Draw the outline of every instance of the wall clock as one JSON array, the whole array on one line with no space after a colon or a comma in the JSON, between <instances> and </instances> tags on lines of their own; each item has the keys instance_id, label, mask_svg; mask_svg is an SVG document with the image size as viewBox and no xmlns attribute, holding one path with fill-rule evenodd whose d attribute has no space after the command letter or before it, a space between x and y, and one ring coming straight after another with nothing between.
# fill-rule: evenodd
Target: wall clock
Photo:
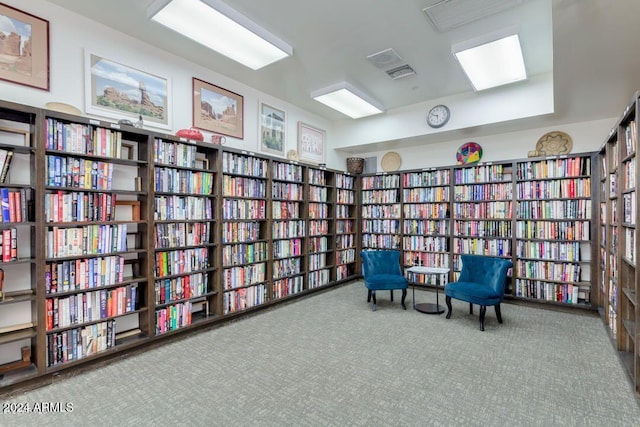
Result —
<instances>
[{"instance_id":1,"label":"wall clock","mask_svg":"<svg viewBox=\"0 0 640 427\"><path fill-rule=\"evenodd\" d=\"M445 125L448 121L450 117L450 111L448 107L444 105L440 104L435 106L428 112L427 117L427 124L431 127L435 128L439 128Z\"/></svg>"}]
</instances>

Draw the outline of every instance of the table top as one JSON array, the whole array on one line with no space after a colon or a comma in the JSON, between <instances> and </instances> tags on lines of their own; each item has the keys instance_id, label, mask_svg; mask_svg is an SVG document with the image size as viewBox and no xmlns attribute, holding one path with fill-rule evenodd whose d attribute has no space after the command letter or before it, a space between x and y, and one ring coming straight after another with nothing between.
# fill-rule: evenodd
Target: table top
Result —
<instances>
[{"instance_id":1,"label":"table top","mask_svg":"<svg viewBox=\"0 0 640 427\"><path fill-rule=\"evenodd\" d=\"M409 268L408 267L407 271L412 273L421 274L444 274L449 272L451 270L448 268L431 267L421 266L413 266Z\"/></svg>"}]
</instances>

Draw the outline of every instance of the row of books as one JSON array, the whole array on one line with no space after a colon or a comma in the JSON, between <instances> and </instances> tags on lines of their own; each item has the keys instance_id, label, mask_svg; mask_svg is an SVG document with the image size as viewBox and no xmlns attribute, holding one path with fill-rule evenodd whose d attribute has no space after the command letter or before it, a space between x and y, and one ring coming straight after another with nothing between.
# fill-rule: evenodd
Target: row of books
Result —
<instances>
[{"instance_id":1,"label":"row of books","mask_svg":"<svg viewBox=\"0 0 640 427\"><path fill-rule=\"evenodd\" d=\"M223 175L222 193L224 197L239 197L262 198L266 198L266 181L263 180L239 176L235 176Z\"/></svg>"},{"instance_id":2,"label":"row of books","mask_svg":"<svg viewBox=\"0 0 640 427\"><path fill-rule=\"evenodd\" d=\"M517 205L516 214L518 218L527 219L591 219L591 209L592 201L588 199L575 199L573 200L531 200L520 201Z\"/></svg>"},{"instance_id":3,"label":"row of books","mask_svg":"<svg viewBox=\"0 0 640 427\"><path fill-rule=\"evenodd\" d=\"M210 240L210 222L199 223L191 223L193 222L181 223L156 223L154 236L155 244L155 248L160 249L166 249L207 244Z\"/></svg>"},{"instance_id":4,"label":"row of books","mask_svg":"<svg viewBox=\"0 0 640 427\"><path fill-rule=\"evenodd\" d=\"M517 279L515 286L515 295L521 297L571 304L577 304L579 301L579 293L580 289L578 285L568 284L558 284L533 280L529 280Z\"/></svg>"},{"instance_id":5,"label":"row of books","mask_svg":"<svg viewBox=\"0 0 640 427\"><path fill-rule=\"evenodd\" d=\"M254 200L244 199L223 199L223 219L266 219L266 201L263 199Z\"/></svg>"},{"instance_id":6,"label":"row of books","mask_svg":"<svg viewBox=\"0 0 640 427\"><path fill-rule=\"evenodd\" d=\"M298 257L288 258L275 260L273 263L273 278L278 279L284 277L296 275L301 273L302 263L302 259Z\"/></svg>"},{"instance_id":7,"label":"row of books","mask_svg":"<svg viewBox=\"0 0 640 427\"><path fill-rule=\"evenodd\" d=\"M591 178L575 178L571 179L565 179L551 180L517 183L517 194L519 199L542 198L540 199L562 198L591 197Z\"/></svg>"},{"instance_id":8,"label":"row of books","mask_svg":"<svg viewBox=\"0 0 640 427\"><path fill-rule=\"evenodd\" d=\"M337 220L336 223L336 232L337 234L348 233L353 233L354 231L354 222L351 220Z\"/></svg>"},{"instance_id":9,"label":"row of books","mask_svg":"<svg viewBox=\"0 0 640 427\"><path fill-rule=\"evenodd\" d=\"M585 241L590 239L590 225L589 221L517 221L515 229L516 233L516 238L525 239L542 239L565 240L576 240Z\"/></svg>"},{"instance_id":10,"label":"row of books","mask_svg":"<svg viewBox=\"0 0 640 427\"><path fill-rule=\"evenodd\" d=\"M83 258L58 262L45 263L45 292L48 294L82 290L113 285L124 281L125 259L123 256L107 256L109 257Z\"/></svg>"},{"instance_id":11,"label":"row of books","mask_svg":"<svg viewBox=\"0 0 640 427\"><path fill-rule=\"evenodd\" d=\"M493 220L483 221L476 221L472 220L464 221L456 220L454 223L454 234L457 235L473 236L478 237L498 237L511 235L511 221L497 221Z\"/></svg>"},{"instance_id":12,"label":"row of books","mask_svg":"<svg viewBox=\"0 0 640 427\"><path fill-rule=\"evenodd\" d=\"M259 285L228 291L223 294L223 315L239 312L264 303L266 302L268 289L266 285L262 284L257 284Z\"/></svg>"},{"instance_id":13,"label":"row of books","mask_svg":"<svg viewBox=\"0 0 640 427\"><path fill-rule=\"evenodd\" d=\"M171 275L175 275L198 272L209 268L209 250L206 246L199 248L195 248L157 252L155 256L154 273L155 277L162 277Z\"/></svg>"},{"instance_id":14,"label":"row of books","mask_svg":"<svg viewBox=\"0 0 640 427\"><path fill-rule=\"evenodd\" d=\"M107 321L55 333L47 334L46 338L47 358L46 362L49 367L81 359L116 346L116 321L113 319Z\"/></svg>"},{"instance_id":15,"label":"row of books","mask_svg":"<svg viewBox=\"0 0 640 427\"><path fill-rule=\"evenodd\" d=\"M97 221L106 222L115 220L116 200L116 194L98 193L72 192L57 191L57 192L45 194L45 222L76 222ZM4 195L3 198L2 196L4 212Z\"/></svg>"},{"instance_id":16,"label":"row of books","mask_svg":"<svg viewBox=\"0 0 640 427\"><path fill-rule=\"evenodd\" d=\"M28 206L29 202L26 189L13 190L4 187L0 189L0 201L2 221L4 223L25 222L29 221L29 210Z\"/></svg>"},{"instance_id":17,"label":"row of books","mask_svg":"<svg viewBox=\"0 0 640 427\"><path fill-rule=\"evenodd\" d=\"M542 280L546 280L566 282L580 282L581 267L580 264L561 263L550 261L542 261L524 260L518 259L516 262L516 267L519 275L528 278Z\"/></svg>"},{"instance_id":18,"label":"row of books","mask_svg":"<svg viewBox=\"0 0 640 427\"><path fill-rule=\"evenodd\" d=\"M362 190L367 190L389 188L395 188L399 187L400 183L400 174L393 174L389 175L364 176L361 180Z\"/></svg>"},{"instance_id":19,"label":"row of books","mask_svg":"<svg viewBox=\"0 0 640 427\"><path fill-rule=\"evenodd\" d=\"M577 177L590 175L591 171L591 157L571 157L569 158L560 158L518 163L517 168L517 179L522 180Z\"/></svg>"},{"instance_id":20,"label":"row of books","mask_svg":"<svg viewBox=\"0 0 640 427\"><path fill-rule=\"evenodd\" d=\"M403 249L436 252L444 252L448 251L449 245L447 237L441 237L425 236L419 235L421 236L405 236L403 239Z\"/></svg>"},{"instance_id":21,"label":"row of books","mask_svg":"<svg viewBox=\"0 0 640 427\"><path fill-rule=\"evenodd\" d=\"M157 164L162 164L166 165L191 168L195 168L196 166L197 147L191 144L174 142L175 141L166 141L156 138L154 141L154 162Z\"/></svg>"},{"instance_id":22,"label":"row of books","mask_svg":"<svg viewBox=\"0 0 640 427\"><path fill-rule=\"evenodd\" d=\"M530 258L552 260L572 262L577 262L581 261L581 257L580 242L560 242L538 241L518 241L516 247L516 256L519 258Z\"/></svg>"},{"instance_id":23,"label":"row of books","mask_svg":"<svg viewBox=\"0 0 640 427\"><path fill-rule=\"evenodd\" d=\"M336 248L338 249L342 249L351 248L355 247L355 236L352 234L342 234L336 236ZM327 250L325 246L325 251ZM323 239L326 241L326 238Z\"/></svg>"},{"instance_id":24,"label":"row of books","mask_svg":"<svg viewBox=\"0 0 640 427\"><path fill-rule=\"evenodd\" d=\"M459 202L453 204L453 214L454 218L463 219L510 219L512 216L512 209L513 205L511 201L497 201L495 202Z\"/></svg>"},{"instance_id":25,"label":"row of books","mask_svg":"<svg viewBox=\"0 0 640 427\"><path fill-rule=\"evenodd\" d=\"M404 187L415 187L438 186L450 185L450 170L446 169L442 169L440 170L416 172L403 173L402 178L402 183Z\"/></svg>"},{"instance_id":26,"label":"row of books","mask_svg":"<svg viewBox=\"0 0 640 427\"><path fill-rule=\"evenodd\" d=\"M274 162L272 166L273 179L280 180L296 182L303 182L303 171L302 166L298 165L278 162Z\"/></svg>"},{"instance_id":27,"label":"row of books","mask_svg":"<svg viewBox=\"0 0 640 427\"><path fill-rule=\"evenodd\" d=\"M255 264L225 268L223 271L223 289L227 290L258 284L266 281L266 263L258 263L260 264Z\"/></svg>"},{"instance_id":28,"label":"row of books","mask_svg":"<svg viewBox=\"0 0 640 427\"><path fill-rule=\"evenodd\" d=\"M272 237L275 239L284 239L300 237L305 236L306 225L304 220L295 220L291 221L272 221Z\"/></svg>"},{"instance_id":29,"label":"row of books","mask_svg":"<svg viewBox=\"0 0 640 427\"><path fill-rule=\"evenodd\" d=\"M637 198L635 190L634 192L623 194L623 198L622 200L623 204L624 224L635 225L637 216L636 211L636 202Z\"/></svg>"},{"instance_id":30,"label":"row of books","mask_svg":"<svg viewBox=\"0 0 640 427\"><path fill-rule=\"evenodd\" d=\"M225 245L222 249L222 266L231 266L243 264L247 264L264 261L267 259L267 242L254 242L256 243L237 244ZM280 242L288 243L289 241L284 240ZM275 245L278 242L274 242Z\"/></svg>"},{"instance_id":31,"label":"row of books","mask_svg":"<svg viewBox=\"0 0 640 427\"><path fill-rule=\"evenodd\" d=\"M266 178L268 160L250 156L227 152L223 152L222 159L222 169L224 173L226 173Z\"/></svg>"},{"instance_id":32,"label":"row of books","mask_svg":"<svg viewBox=\"0 0 640 427\"><path fill-rule=\"evenodd\" d=\"M9 170L10 170L10 166L12 162L14 154L14 151L12 150L0 148L0 183L5 183L7 179Z\"/></svg>"},{"instance_id":33,"label":"row of books","mask_svg":"<svg viewBox=\"0 0 640 427\"><path fill-rule=\"evenodd\" d=\"M347 175L340 173L336 173L335 178L336 187L340 189L354 190L355 186L355 178L352 176Z\"/></svg>"},{"instance_id":34,"label":"row of books","mask_svg":"<svg viewBox=\"0 0 640 427\"><path fill-rule=\"evenodd\" d=\"M625 126L624 135L625 157L635 153L637 145L637 138L636 123L633 119Z\"/></svg>"},{"instance_id":35,"label":"row of books","mask_svg":"<svg viewBox=\"0 0 640 427\"><path fill-rule=\"evenodd\" d=\"M309 220L309 236L320 236L324 235L329 234L329 220Z\"/></svg>"},{"instance_id":36,"label":"row of books","mask_svg":"<svg viewBox=\"0 0 640 427\"><path fill-rule=\"evenodd\" d=\"M435 202L448 201L450 198L450 191L449 187L431 187L427 188L421 188L403 189L403 201L406 203L414 203Z\"/></svg>"},{"instance_id":37,"label":"row of books","mask_svg":"<svg viewBox=\"0 0 640 427\"><path fill-rule=\"evenodd\" d=\"M273 258L285 258L302 255L302 240L298 238L294 239L286 240L278 240L273 242Z\"/></svg>"},{"instance_id":38,"label":"row of books","mask_svg":"<svg viewBox=\"0 0 640 427\"><path fill-rule=\"evenodd\" d=\"M213 190L214 174L209 172L185 170L162 167L156 167L154 171L155 173L155 191L160 192L177 192L191 194L211 195Z\"/></svg>"},{"instance_id":39,"label":"row of books","mask_svg":"<svg viewBox=\"0 0 640 427\"><path fill-rule=\"evenodd\" d=\"M405 250L403 253L403 264L406 266L431 266L449 268L449 255L445 253L425 252L421 250Z\"/></svg>"},{"instance_id":40,"label":"row of books","mask_svg":"<svg viewBox=\"0 0 640 427\"><path fill-rule=\"evenodd\" d=\"M310 185L309 188L309 200L311 201L322 202L327 202L328 200L328 191L326 187L318 187L314 185Z\"/></svg>"},{"instance_id":41,"label":"row of books","mask_svg":"<svg viewBox=\"0 0 640 427\"><path fill-rule=\"evenodd\" d=\"M372 249L398 249L400 246L400 236L396 235L386 234L372 234L362 233L362 245L363 249L369 248Z\"/></svg>"},{"instance_id":42,"label":"row of books","mask_svg":"<svg viewBox=\"0 0 640 427\"><path fill-rule=\"evenodd\" d=\"M329 205L325 203L309 203L308 208L309 218L312 219L323 218L327 218L331 217L331 214Z\"/></svg>"},{"instance_id":43,"label":"row of books","mask_svg":"<svg viewBox=\"0 0 640 427\"><path fill-rule=\"evenodd\" d=\"M296 219L300 218L300 202L274 201L272 203L272 219Z\"/></svg>"},{"instance_id":44,"label":"row of books","mask_svg":"<svg viewBox=\"0 0 640 427\"><path fill-rule=\"evenodd\" d=\"M400 218L401 212L400 204L394 204L390 205L369 205L361 207L361 214L363 218Z\"/></svg>"},{"instance_id":45,"label":"row of books","mask_svg":"<svg viewBox=\"0 0 640 427\"><path fill-rule=\"evenodd\" d=\"M324 270L319 270L308 273L308 285L309 289L312 289L327 285L331 282L331 273L329 269L322 269Z\"/></svg>"},{"instance_id":46,"label":"row of books","mask_svg":"<svg viewBox=\"0 0 640 427\"><path fill-rule=\"evenodd\" d=\"M447 235L449 231L449 221L444 220L408 219L403 220L403 230L404 234L419 235Z\"/></svg>"},{"instance_id":47,"label":"row of books","mask_svg":"<svg viewBox=\"0 0 640 427\"><path fill-rule=\"evenodd\" d=\"M54 150L72 153L92 155L104 157L109 157L120 158L122 145L122 133L118 131L106 128L89 126L76 123L65 123L52 118L47 118L45 122L46 142L45 148L48 150Z\"/></svg>"},{"instance_id":48,"label":"row of books","mask_svg":"<svg viewBox=\"0 0 640 427\"><path fill-rule=\"evenodd\" d=\"M238 243L259 240L261 237L261 222L226 222L222 224L222 239L223 243Z\"/></svg>"},{"instance_id":49,"label":"row of books","mask_svg":"<svg viewBox=\"0 0 640 427\"><path fill-rule=\"evenodd\" d=\"M362 227L361 229L363 233L373 233L396 234L400 234L400 220L390 219L367 219L362 221Z\"/></svg>"},{"instance_id":50,"label":"row of books","mask_svg":"<svg viewBox=\"0 0 640 427\"><path fill-rule=\"evenodd\" d=\"M450 209L448 203L427 203L423 204L406 204L403 206L403 210L405 218L416 218L414 219L423 218L429 219L436 218L449 218L450 214Z\"/></svg>"},{"instance_id":51,"label":"row of books","mask_svg":"<svg viewBox=\"0 0 640 427\"><path fill-rule=\"evenodd\" d=\"M46 174L47 178L46 185L52 187L61 187L102 190L112 190L114 163L89 159L54 155L47 155L46 158L47 169Z\"/></svg>"},{"instance_id":52,"label":"row of books","mask_svg":"<svg viewBox=\"0 0 640 427\"><path fill-rule=\"evenodd\" d=\"M624 189L627 190L634 189L636 186L636 157L632 157L627 161L623 162L622 167L623 165L623 177Z\"/></svg>"},{"instance_id":53,"label":"row of books","mask_svg":"<svg viewBox=\"0 0 640 427\"><path fill-rule=\"evenodd\" d=\"M164 333L188 326L192 324L192 306L191 302L185 302L168 306L164 308L155 311L155 331L156 335L160 335Z\"/></svg>"},{"instance_id":54,"label":"row of books","mask_svg":"<svg viewBox=\"0 0 640 427\"><path fill-rule=\"evenodd\" d=\"M354 207L353 206L345 205L337 205L336 208L336 218L349 219L355 219L355 214L353 214Z\"/></svg>"},{"instance_id":55,"label":"row of books","mask_svg":"<svg viewBox=\"0 0 640 427\"><path fill-rule=\"evenodd\" d=\"M113 225L88 225L80 227L66 228L56 226L49 228L46 234L46 240L45 245L47 258L58 258L63 257L104 254L127 251L127 224L115 224Z\"/></svg>"},{"instance_id":56,"label":"row of books","mask_svg":"<svg viewBox=\"0 0 640 427\"><path fill-rule=\"evenodd\" d=\"M636 232L635 228L625 228L625 244L624 255L631 263L635 265L636 259L636 250L635 246L636 238Z\"/></svg>"},{"instance_id":57,"label":"row of books","mask_svg":"<svg viewBox=\"0 0 640 427\"><path fill-rule=\"evenodd\" d=\"M2 252L2 262L7 262L16 261L18 258L18 247L17 230L14 226L9 228L6 228L1 231L2 244L1 248Z\"/></svg>"},{"instance_id":58,"label":"row of books","mask_svg":"<svg viewBox=\"0 0 640 427\"><path fill-rule=\"evenodd\" d=\"M346 264L351 263L355 263L356 259L356 249L352 248L345 249L336 251L336 265Z\"/></svg>"},{"instance_id":59,"label":"row of books","mask_svg":"<svg viewBox=\"0 0 640 427\"><path fill-rule=\"evenodd\" d=\"M336 270L336 280L339 280L338 281L347 279L349 277L354 275L353 266L353 264L344 264L342 265L337 265Z\"/></svg>"},{"instance_id":60,"label":"row of books","mask_svg":"<svg viewBox=\"0 0 640 427\"><path fill-rule=\"evenodd\" d=\"M154 219L163 221L166 220L202 220L214 218L212 207L212 202L210 198L192 196L162 195L154 197Z\"/></svg>"},{"instance_id":61,"label":"row of books","mask_svg":"<svg viewBox=\"0 0 640 427\"><path fill-rule=\"evenodd\" d=\"M304 276L296 276L294 277L289 277L275 281L272 286L272 298L275 299L286 297L300 292L303 290L304 282Z\"/></svg>"},{"instance_id":62,"label":"row of books","mask_svg":"<svg viewBox=\"0 0 640 427\"><path fill-rule=\"evenodd\" d=\"M492 183L480 184L458 185L454 186L454 201L488 201L502 199L512 199L513 184L509 183Z\"/></svg>"},{"instance_id":63,"label":"row of books","mask_svg":"<svg viewBox=\"0 0 640 427\"><path fill-rule=\"evenodd\" d=\"M156 281L154 285L155 304L165 304L174 301L199 297L208 292L208 281L209 275L205 273L198 273L190 275Z\"/></svg>"},{"instance_id":64,"label":"row of books","mask_svg":"<svg viewBox=\"0 0 640 427\"><path fill-rule=\"evenodd\" d=\"M322 268L327 267L326 258L326 253L315 253L317 254L313 254L309 255L308 260L308 267L309 271L311 271L318 270Z\"/></svg>"},{"instance_id":65,"label":"row of books","mask_svg":"<svg viewBox=\"0 0 640 427\"><path fill-rule=\"evenodd\" d=\"M464 184L497 182L510 181L511 179L510 175L506 173L506 169L503 165L500 164L496 165L486 165L457 169L454 172L455 184Z\"/></svg>"},{"instance_id":66,"label":"row of books","mask_svg":"<svg viewBox=\"0 0 640 427\"><path fill-rule=\"evenodd\" d=\"M303 185L293 183L273 182L272 187L272 199L277 199L293 201L293 200L302 201L304 197Z\"/></svg>"},{"instance_id":67,"label":"row of books","mask_svg":"<svg viewBox=\"0 0 640 427\"><path fill-rule=\"evenodd\" d=\"M376 204L399 203L399 189L389 189L387 190L365 190L361 192L363 204Z\"/></svg>"},{"instance_id":68,"label":"row of books","mask_svg":"<svg viewBox=\"0 0 640 427\"><path fill-rule=\"evenodd\" d=\"M327 185L326 172L323 170L313 169L309 168L311 169L308 169L308 181L314 185L325 186Z\"/></svg>"},{"instance_id":69,"label":"row of books","mask_svg":"<svg viewBox=\"0 0 640 427\"><path fill-rule=\"evenodd\" d=\"M310 253L321 252L325 252L329 250L329 242L327 236L319 236L315 237L310 237L308 241L308 252ZM349 236L352 237L354 236Z\"/></svg>"},{"instance_id":70,"label":"row of books","mask_svg":"<svg viewBox=\"0 0 640 427\"><path fill-rule=\"evenodd\" d=\"M485 255L507 257L511 257L511 241L508 239L493 239L471 238L453 238L453 250L460 254L470 254Z\"/></svg>"},{"instance_id":71,"label":"row of books","mask_svg":"<svg viewBox=\"0 0 640 427\"><path fill-rule=\"evenodd\" d=\"M354 204L355 202L355 192L351 190L338 189L337 192L337 203L340 204Z\"/></svg>"}]
</instances>

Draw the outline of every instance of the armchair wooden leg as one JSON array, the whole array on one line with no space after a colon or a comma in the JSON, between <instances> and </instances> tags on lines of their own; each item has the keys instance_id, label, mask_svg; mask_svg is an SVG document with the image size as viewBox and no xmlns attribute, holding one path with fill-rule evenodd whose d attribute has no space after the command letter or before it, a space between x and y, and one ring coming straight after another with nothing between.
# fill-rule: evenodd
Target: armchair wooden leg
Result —
<instances>
[{"instance_id":1,"label":"armchair wooden leg","mask_svg":"<svg viewBox=\"0 0 640 427\"><path fill-rule=\"evenodd\" d=\"M472 315L473 315L473 305L471 302L469 305L469 314Z\"/></svg>"},{"instance_id":2,"label":"armchair wooden leg","mask_svg":"<svg viewBox=\"0 0 640 427\"><path fill-rule=\"evenodd\" d=\"M403 289L402 292L401 304L404 310L406 310L405 300L407 295L407 290L405 289Z\"/></svg>"},{"instance_id":3,"label":"armchair wooden leg","mask_svg":"<svg viewBox=\"0 0 640 427\"><path fill-rule=\"evenodd\" d=\"M498 323L502 324L503 322L501 314L500 304L496 304L498 305L495 305L495 309L496 315L498 322Z\"/></svg>"},{"instance_id":4,"label":"armchair wooden leg","mask_svg":"<svg viewBox=\"0 0 640 427\"><path fill-rule=\"evenodd\" d=\"M447 296L446 297L445 299L448 310L448 311L446 315L446 319L449 319L451 316L452 312L451 297Z\"/></svg>"},{"instance_id":5,"label":"armchair wooden leg","mask_svg":"<svg viewBox=\"0 0 640 427\"><path fill-rule=\"evenodd\" d=\"M371 300L372 291L369 288L367 298L367 299L368 304Z\"/></svg>"},{"instance_id":6,"label":"armchair wooden leg","mask_svg":"<svg viewBox=\"0 0 640 427\"><path fill-rule=\"evenodd\" d=\"M393 290L390 290L390 301L392 302L394 301L393 296Z\"/></svg>"},{"instance_id":7,"label":"armchair wooden leg","mask_svg":"<svg viewBox=\"0 0 640 427\"><path fill-rule=\"evenodd\" d=\"M484 325L486 310L486 306L480 306L480 331L484 331Z\"/></svg>"},{"instance_id":8,"label":"armchair wooden leg","mask_svg":"<svg viewBox=\"0 0 640 427\"><path fill-rule=\"evenodd\" d=\"M371 291L372 301L373 299L372 311L376 311L376 306L377 302L376 299L376 295L375 290L373 290Z\"/></svg>"}]
</instances>

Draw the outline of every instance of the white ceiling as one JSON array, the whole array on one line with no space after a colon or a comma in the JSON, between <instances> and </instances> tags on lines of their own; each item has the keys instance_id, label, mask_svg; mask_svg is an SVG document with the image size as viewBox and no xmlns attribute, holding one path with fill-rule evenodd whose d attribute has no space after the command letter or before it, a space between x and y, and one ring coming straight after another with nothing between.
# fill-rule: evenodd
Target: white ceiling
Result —
<instances>
[{"instance_id":1,"label":"white ceiling","mask_svg":"<svg viewBox=\"0 0 640 427\"><path fill-rule=\"evenodd\" d=\"M343 80L349 81L385 105L388 110L470 91L470 86L451 54L451 45L509 26L520 28L528 74L534 75L554 70L555 113L534 119L524 119L510 126L533 127L617 117L640 85L640 56L636 53L640 40L640 26L636 23L640 12L640 0L552 0L553 19L551 24L548 14L548 0L524 0L523 4L444 33L438 33L422 11L439 0L329 0L315 1L293 0L224 0L230 5L293 46L294 56L255 71L251 70L203 47L147 19L146 8L154 0L111 0L107 3L100 0L48 0L51 2L168 51L331 120L342 120L346 117L311 99L310 92ZM366 60L365 56L391 47L416 70L416 75L395 81ZM508 123L486 128L510 131ZM483 0L466 0L475 3Z\"/></svg>"}]
</instances>

